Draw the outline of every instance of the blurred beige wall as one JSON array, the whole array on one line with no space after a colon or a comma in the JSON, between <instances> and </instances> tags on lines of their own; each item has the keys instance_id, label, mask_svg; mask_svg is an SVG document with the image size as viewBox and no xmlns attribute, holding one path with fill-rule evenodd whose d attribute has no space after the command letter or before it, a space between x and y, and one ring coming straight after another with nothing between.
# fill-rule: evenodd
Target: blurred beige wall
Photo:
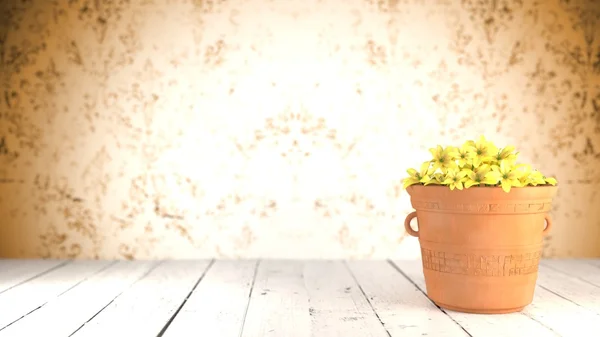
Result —
<instances>
[{"instance_id":1,"label":"blurred beige wall","mask_svg":"<svg viewBox=\"0 0 600 337\"><path fill-rule=\"evenodd\" d=\"M0 257L160 258L236 257L360 258L404 257L418 253L417 239L406 237L401 223L411 208L406 192L398 190L406 169L423 161L435 144L457 144L482 133L499 144L516 144L523 160L558 178L561 186L552 212L555 222L544 256L600 256L600 5L595 1L321 0L226 0L1 1L0 35Z\"/></svg>"}]
</instances>

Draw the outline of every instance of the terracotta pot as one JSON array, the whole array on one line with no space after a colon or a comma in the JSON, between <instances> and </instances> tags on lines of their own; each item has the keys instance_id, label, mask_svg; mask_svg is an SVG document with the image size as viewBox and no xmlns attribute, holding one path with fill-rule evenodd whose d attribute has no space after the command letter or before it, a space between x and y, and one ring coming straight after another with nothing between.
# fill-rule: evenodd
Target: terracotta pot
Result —
<instances>
[{"instance_id":1,"label":"terracotta pot","mask_svg":"<svg viewBox=\"0 0 600 337\"><path fill-rule=\"evenodd\" d=\"M440 307L456 311L475 313L506 313L519 311L532 302L542 250L543 236L549 232L552 222L547 214L551 208L551 202L558 188L554 186L512 188L508 194L498 187L474 187L462 190L451 190L446 186L432 186L412 185L407 188L415 212L410 213L405 219L405 228L409 234L419 238L427 296ZM418 232L412 229L410 223L414 217L418 220Z\"/></svg>"}]
</instances>

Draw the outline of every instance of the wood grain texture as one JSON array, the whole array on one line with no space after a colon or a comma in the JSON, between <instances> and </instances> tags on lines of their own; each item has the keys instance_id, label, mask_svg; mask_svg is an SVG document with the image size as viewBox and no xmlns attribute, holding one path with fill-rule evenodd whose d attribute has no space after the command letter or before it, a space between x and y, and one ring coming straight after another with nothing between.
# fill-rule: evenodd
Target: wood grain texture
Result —
<instances>
[{"instance_id":1,"label":"wood grain texture","mask_svg":"<svg viewBox=\"0 0 600 337\"><path fill-rule=\"evenodd\" d=\"M0 259L0 294L11 288L29 280L33 278L38 277L64 264L68 263L68 261L54 260L4 260Z\"/></svg>"},{"instance_id":2,"label":"wood grain texture","mask_svg":"<svg viewBox=\"0 0 600 337\"><path fill-rule=\"evenodd\" d=\"M209 265L210 261L166 261L159 265L143 278L136 282L79 329L71 336L78 337L124 336L157 336L163 328L176 313L179 307L187 298L197 284ZM195 330L187 330L193 333Z\"/></svg>"},{"instance_id":3,"label":"wood grain texture","mask_svg":"<svg viewBox=\"0 0 600 337\"><path fill-rule=\"evenodd\" d=\"M600 329L600 316L595 312L570 301L543 287L537 286L535 292L533 302L522 311L523 314L540 323L563 337L596 337Z\"/></svg>"},{"instance_id":4,"label":"wood grain texture","mask_svg":"<svg viewBox=\"0 0 600 337\"><path fill-rule=\"evenodd\" d=\"M347 263L356 280L386 329L392 337L435 336L443 337L468 336L459 324L454 321L429 300L414 284L395 269L387 261L352 261Z\"/></svg>"},{"instance_id":5,"label":"wood grain texture","mask_svg":"<svg viewBox=\"0 0 600 337\"><path fill-rule=\"evenodd\" d=\"M385 337L389 335L346 268L342 262L328 262L266 261L260 264L250 302L242 337L263 336L378 336Z\"/></svg>"},{"instance_id":6,"label":"wood grain texture","mask_svg":"<svg viewBox=\"0 0 600 337\"><path fill-rule=\"evenodd\" d=\"M307 263L291 261L262 261L259 265L242 331L241 337L277 336L296 337L311 336L312 324L309 295L305 284L304 273Z\"/></svg>"},{"instance_id":7,"label":"wood grain texture","mask_svg":"<svg viewBox=\"0 0 600 337\"><path fill-rule=\"evenodd\" d=\"M304 273L304 279L309 299L311 314L312 328L311 332L312 336L334 336L345 337L356 336L389 337L389 332L381 321L343 262L311 262L306 265Z\"/></svg>"},{"instance_id":8,"label":"wood grain texture","mask_svg":"<svg viewBox=\"0 0 600 337\"><path fill-rule=\"evenodd\" d=\"M42 307L32 312L0 331L0 337L17 337L36 336L59 337L69 336L100 312L125 290L145 275L156 266L159 262L138 262L122 261L110 266L106 269L76 285ZM65 279L63 274L63 282L70 280ZM37 287L43 288L43 284Z\"/></svg>"},{"instance_id":9,"label":"wood grain texture","mask_svg":"<svg viewBox=\"0 0 600 337\"><path fill-rule=\"evenodd\" d=\"M47 303L55 300L60 296L82 282L107 268L111 266L111 263L107 261L75 261L39 277L32 279L27 282L0 294L0 329L5 329L8 325L17 321L28 314L44 307ZM4 330L0 330L0 335L4 334Z\"/></svg>"},{"instance_id":10,"label":"wood grain texture","mask_svg":"<svg viewBox=\"0 0 600 337\"><path fill-rule=\"evenodd\" d=\"M320 337L340 336L408 337L427 336L499 337L530 336L596 337L600 330L599 287L581 278L578 273L590 271L586 266L596 268L594 261L574 260L567 264L543 261L533 302L520 313L489 315L466 314L440 309L427 298L420 260L372 261L209 260L183 261L67 261L55 267L26 261L18 268L16 261L2 261L20 270L12 274L14 281L5 275L4 280L12 284L27 274L35 276L19 283L0 294L0 337L58 336L93 337L139 335L165 337L208 336L231 337ZM51 267L46 273L39 273L40 266Z\"/></svg>"},{"instance_id":11,"label":"wood grain texture","mask_svg":"<svg viewBox=\"0 0 600 337\"><path fill-rule=\"evenodd\" d=\"M576 277L559 272L544 265L541 265L538 277L538 285L548 290L561 297L598 314L600 314L600 287Z\"/></svg>"},{"instance_id":12,"label":"wood grain texture","mask_svg":"<svg viewBox=\"0 0 600 337\"><path fill-rule=\"evenodd\" d=\"M600 287L600 265L595 265L593 262L597 260L587 260L565 259L551 259L540 262L546 267L565 274L596 286Z\"/></svg>"},{"instance_id":13,"label":"wood grain texture","mask_svg":"<svg viewBox=\"0 0 600 337\"><path fill-rule=\"evenodd\" d=\"M249 297L253 284L258 261L229 261L216 261L210 268L207 273L187 300L180 311L165 331L162 337L190 337L200 335L226 337L236 337L240 336L250 298Z\"/></svg>"}]
</instances>

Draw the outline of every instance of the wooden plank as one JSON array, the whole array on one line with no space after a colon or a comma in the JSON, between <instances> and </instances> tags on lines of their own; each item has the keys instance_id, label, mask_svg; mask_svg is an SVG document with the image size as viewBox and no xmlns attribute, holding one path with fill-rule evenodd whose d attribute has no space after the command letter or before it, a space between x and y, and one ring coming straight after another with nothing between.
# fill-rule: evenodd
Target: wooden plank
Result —
<instances>
[{"instance_id":1,"label":"wooden plank","mask_svg":"<svg viewBox=\"0 0 600 337\"><path fill-rule=\"evenodd\" d=\"M324 262L311 262L306 265L304 276L307 291L309 296L310 306L313 312L312 319L312 336L342 336L346 337L355 336L390 336L386 330L352 276L344 262Z\"/></svg>"},{"instance_id":2,"label":"wooden plank","mask_svg":"<svg viewBox=\"0 0 600 337\"><path fill-rule=\"evenodd\" d=\"M121 295L73 334L74 337L95 336L156 336L169 321L197 284L209 265L211 261L166 261L151 271L146 277L135 283Z\"/></svg>"},{"instance_id":3,"label":"wooden plank","mask_svg":"<svg viewBox=\"0 0 600 337\"><path fill-rule=\"evenodd\" d=\"M600 315L600 287L594 285L580 279L549 268L544 265L540 265L539 270L537 284L551 292L593 312Z\"/></svg>"},{"instance_id":4,"label":"wooden plank","mask_svg":"<svg viewBox=\"0 0 600 337\"><path fill-rule=\"evenodd\" d=\"M157 262L135 261L120 261L74 287L49 303L12 324L0 332L0 336L29 336L62 337L70 335L117 297L122 292L133 283L143 277L156 266Z\"/></svg>"},{"instance_id":5,"label":"wooden plank","mask_svg":"<svg viewBox=\"0 0 600 337\"><path fill-rule=\"evenodd\" d=\"M242 327L257 266L257 261L226 261L222 260L214 263L185 303L181 310L164 332L163 337L183 337L200 335L226 337L238 337Z\"/></svg>"},{"instance_id":6,"label":"wooden plank","mask_svg":"<svg viewBox=\"0 0 600 337\"><path fill-rule=\"evenodd\" d=\"M246 337L267 336L342 336L346 337L359 336L389 336L349 272L343 262L331 262L267 261L260 264L252 294L242 336Z\"/></svg>"},{"instance_id":7,"label":"wooden plank","mask_svg":"<svg viewBox=\"0 0 600 337\"><path fill-rule=\"evenodd\" d=\"M392 337L399 336L431 336L442 337L469 336L460 326L436 306L415 286L386 261L350 261L348 266L385 327Z\"/></svg>"},{"instance_id":8,"label":"wooden plank","mask_svg":"<svg viewBox=\"0 0 600 337\"><path fill-rule=\"evenodd\" d=\"M305 263L298 261L261 261L258 267L256 278L251 292L250 301L243 326L242 337L261 337L266 336L305 337L311 335L311 317L309 313L309 300L303 277Z\"/></svg>"},{"instance_id":9,"label":"wooden plank","mask_svg":"<svg viewBox=\"0 0 600 337\"><path fill-rule=\"evenodd\" d=\"M535 291L533 302L522 311L523 314L539 322L564 337L597 337L600 330L600 316L543 288L538 286Z\"/></svg>"},{"instance_id":10,"label":"wooden plank","mask_svg":"<svg viewBox=\"0 0 600 337\"><path fill-rule=\"evenodd\" d=\"M112 263L108 261L75 261L56 269L0 294L0 336L2 333L2 329L38 308L43 307L46 303L55 299L61 294L98 272L109 266Z\"/></svg>"},{"instance_id":11,"label":"wooden plank","mask_svg":"<svg viewBox=\"0 0 600 337\"><path fill-rule=\"evenodd\" d=\"M58 260L41 260L37 259L33 260L29 259L0 259L0 294L16 286L29 280L42 275L69 262L70 261Z\"/></svg>"},{"instance_id":12,"label":"wooden plank","mask_svg":"<svg viewBox=\"0 0 600 337\"><path fill-rule=\"evenodd\" d=\"M473 337L520 336L559 336L558 334L539 322L521 313L515 313L499 315L477 315L444 310L447 314L457 322ZM401 271L408 278L424 293L426 293L425 281L424 279L421 260L394 260L393 264L397 266Z\"/></svg>"},{"instance_id":13,"label":"wooden plank","mask_svg":"<svg viewBox=\"0 0 600 337\"><path fill-rule=\"evenodd\" d=\"M596 266L596 267L600 268L600 259L581 259L585 262L592 265Z\"/></svg>"},{"instance_id":14,"label":"wooden plank","mask_svg":"<svg viewBox=\"0 0 600 337\"><path fill-rule=\"evenodd\" d=\"M590 261L571 259L549 259L547 260L542 260L541 264L549 268L579 279L594 285L600 287L600 267L593 265Z\"/></svg>"}]
</instances>

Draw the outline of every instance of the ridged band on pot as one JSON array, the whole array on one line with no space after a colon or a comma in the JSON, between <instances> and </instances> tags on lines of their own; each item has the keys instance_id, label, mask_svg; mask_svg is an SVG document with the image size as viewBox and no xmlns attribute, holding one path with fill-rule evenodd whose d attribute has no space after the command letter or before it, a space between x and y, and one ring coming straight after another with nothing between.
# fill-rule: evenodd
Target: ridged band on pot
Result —
<instances>
[{"instance_id":1,"label":"ridged band on pot","mask_svg":"<svg viewBox=\"0 0 600 337\"><path fill-rule=\"evenodd\" d=\"M549 231L552 223L548 213L557 190L556 186L545 186L513 188L508 194L498 187L474 187L463 190L451 190L446 186L430 186L414 185L407 188L412 206L417 210L406 217L405 226L408 233L419 238L424 272L428 296L439 305L452 310L481 313L500 313L520 310L532 301L542 249L543 235ZM418 230L411 229L412 218L417 218Z\"/></svg>"}]
</instances>

